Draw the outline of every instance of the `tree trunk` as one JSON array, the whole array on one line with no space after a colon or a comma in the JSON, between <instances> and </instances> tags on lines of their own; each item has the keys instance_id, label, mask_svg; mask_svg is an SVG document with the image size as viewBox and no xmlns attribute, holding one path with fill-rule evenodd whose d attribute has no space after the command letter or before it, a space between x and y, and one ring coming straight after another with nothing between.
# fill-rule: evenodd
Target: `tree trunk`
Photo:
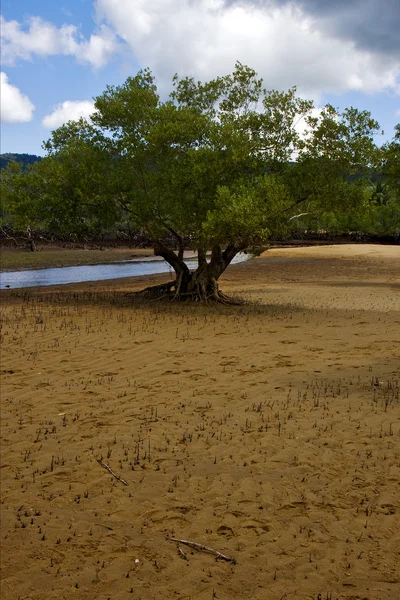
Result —
<instances>
[{"instance_id":1,"label":"tree trunk","mask_svg":"<svg viewBox=\"0 0 400 600\"><path fill-rule=\"evenodd\" d=\"M28 227L27 230L27 244L31 252L36 252L37 250L37 248L34 240L33 237L32 231L30 227Z\"/></svg>"},{"instance_id":2,"label":"tree trunk","mask_svg":"<svg viewBox=\"0 0 400 600\"><path fill-rule=\"evenodd\" d=\"M155 246L154 251L155 255L163 257L175 271L176 277L174 281L147 288L140 293L156 298L167 298L177 301L187 300L192 301L215 301L230 304L239 304L241 303L225 296L219 289L218 280L239 251L243 250L245 246L239 247L229 245L223 252L221 246L212 247L211 258L207 263L205 248L198 248L198 267L194 271L190 271L183 259L183 248L179 249L178 254L162 245L159 241Z\"/></svg>"}]
</instances>

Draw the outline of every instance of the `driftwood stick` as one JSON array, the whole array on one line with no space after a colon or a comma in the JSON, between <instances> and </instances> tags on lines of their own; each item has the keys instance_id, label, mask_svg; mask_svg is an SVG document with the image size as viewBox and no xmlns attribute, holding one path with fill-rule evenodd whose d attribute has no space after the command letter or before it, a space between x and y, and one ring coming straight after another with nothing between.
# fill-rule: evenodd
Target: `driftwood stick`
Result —
<instances>
[{"instance_id":1,"label":"driftwood stick","mask_svg":"<svg viewBox=\"0 0 400 600\"><path fill-rule=\"evenodd\" d=\"M96 459L99 464L106 469L109 473L126 486L128 486L128 483L118 475L110 468L108 464L104 463L101 459Z\"/></svg>"},{"instance_id":2,"label":"driftwood stick","mask_svg":"<svg viewBox=\"0 0 400 600\"><path fill-rule=\"evenodd\" d=\"M183 544L188 546L196 550L211 554L215 556L219 559L229 562L236 563L235 559L227 556L211 548L206 546L199 543L181 539L173 538L172 537L168 540L175 542Z\"/></svg>"}]
</instances>

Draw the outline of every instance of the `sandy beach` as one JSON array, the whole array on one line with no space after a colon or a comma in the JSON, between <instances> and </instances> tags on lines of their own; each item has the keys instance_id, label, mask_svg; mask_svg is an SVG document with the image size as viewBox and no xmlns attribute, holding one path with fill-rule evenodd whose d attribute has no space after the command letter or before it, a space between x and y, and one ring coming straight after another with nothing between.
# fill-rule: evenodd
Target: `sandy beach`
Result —
<instances>
[{"instance_id":1,"label":"sandy beach","mask_svg":"<svg viewBox=\"0 0 400 600\"><path fill-rule=\"evenodd\" d=\"M1 600L108 600L399 600L400 588L400 246L342 245L321 247L267 250L261 257L230 267L221 280L222 291L248 301L242 306L136 303L130 293L166 279L165 275L36 289L2 291L1 430ZM183 541L202 545L195 549Z\"/></svg>"}]
</instances>

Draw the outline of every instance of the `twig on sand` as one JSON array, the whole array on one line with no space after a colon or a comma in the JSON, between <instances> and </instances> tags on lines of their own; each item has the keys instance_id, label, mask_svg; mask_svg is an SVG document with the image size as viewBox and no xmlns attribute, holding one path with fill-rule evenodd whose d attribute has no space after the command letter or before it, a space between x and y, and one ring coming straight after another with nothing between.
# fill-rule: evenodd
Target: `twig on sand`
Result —
<instances>
[{"instance_id":1,"label":"twig on sand","mask_svg":"<svg viewBox=\"0 0 400 600\"><path fill-rule=\"evenodd\" d=\"M180 555L183 559L187 561L188 559L186 554L180 546L178 546L178 551Z\"/></svg>"},{"instance_id":2,"label":"twig on sand","mask_svg":"<svg viewBox=\"0 0 400 600\"><path fill-rule=\"evenodd\" d=\"M218 559L222 560L236 564L236 560L221 553L211 548L196 542L170 537L169 540L175 542L183 544L188 546L196 550L200 551L214 555Z\"/></svg>"},{"instance_id":3,"label":"twig on sand","mask_svg":"<svg viewBox=\"0 0 400 600\"><path fill-rule=\"evenodd\" d=\"M100 523L95 523L95 525L106 528L107 529L111 531L113 531L113 528L110 526Z\"/></svg>"},{"instance_id":4,"label":"twig on sand","mask_svg":"<svg viewBox=\"0 0 400 600\"><path fill-rule=\"evenodd\" d=\"M118 475L110 468L108 464L104 463L101 459L96 459L99 464L106 469L109 473L126 486L128 486L128 483Z\"/></svg>"}]
</instances>

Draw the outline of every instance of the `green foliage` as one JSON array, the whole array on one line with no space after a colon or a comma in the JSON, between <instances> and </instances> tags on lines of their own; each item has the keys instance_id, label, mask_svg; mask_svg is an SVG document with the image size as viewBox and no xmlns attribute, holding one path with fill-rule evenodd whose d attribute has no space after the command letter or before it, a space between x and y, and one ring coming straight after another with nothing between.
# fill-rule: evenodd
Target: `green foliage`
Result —
<instances>
[{"instance_id":1,"label":"green foliage","mask_svg":"<svg viewBox=\"0 0 400 600\"><path fill-rule=\"evenodd\" d=\"M383 150L382 165L382 172L386 179L387 185L393 194L400 200L400 123L395 126L395 134L392 141L384 146Z\"/></svg>"},{"instance_id":2,"label":"green foliage","mask_svg":"<svg viewBox=\"0 0 400 600\"><path fill-rule=\"evenodd\" d=\"M380 180L378 180L375 185L371 197L371 202L376 205L383 206L389 204L392 196L390 188L387 184Z\"/></svg>"},{"instance_id":3,"label":"green foliage","mask_svg":"<svg viewBox=\"0 0 400 600\"><path fill-rule=\"evenodd\" d=\"M206 240L213 239L222 244L228 240L231 245L239 247L243 239L247 239L247 245L253 246L266 241L272 230L276 233L282 219L282 215L290 202L290 198L284 184L279 177L272 175L266 175L251 185L246 181L240 182L234 190L226 186L218 188L213 208L209 210L203 223L203 233Z\"/></svg>"},{"instance_id":4,"label":"green foliage","mask_svg":"<svg viewBox=\"0 0 400 600\"><path fill-rule=\"evenodd\" d=\"M3 212L12 216L12 224L15 229L38 228L57 233L100 231L114 223L121 214L115 215L114 203L107 203L103 193L105 171L103 158L97 147L81 144L65 145L55 157L50 156L24 170L22 165L14 162L2 171L1 186L1 193L3 205Z\"/></svg>"},{"instance_id":5,"label":"green foliage","mask_svg":"<svg viewBox=\"0 0 400 600\"><path fill-rule=\"evenodd\" d=\"M305 138L304 146L311 157L323 157L328 159L344 170L349 174L358 172L368 166L372 167L376 166L379 159L379 151L374 142L374 136L379 130L379 124L373 119L368 111L360 111L352 107L344 110L341 115L330 105L327 105L322 111L319 119L312 116L305 119L313 134Z\"/></svg>"},{"instance_id":6,"label":"green foliage","mask_svg":"<svg viewBox=\"0 0 400 600\"><path fill-rule=\"evenodd\" d=\"M400 202L398 198L388 193L385 184L373 186L369 185L347 183L343 193L345 199L348 204L347 209L342 206L332 207L302 216L298 221L293 223L293 229L297 231L302 230L323 231L337 234L346 233L353 233L377 236L389 236L400 240ZM380 192L381 188L385 191ZM381 199L383 194L383 202Z\"/></svg>"},{"instance_id":7,"label":"green foliage","mask_svg":"<svg viewBox=\"0 0 400 600\"><path fill-rule=\"evenodd\" d=\"M120 86L109 86L95 101L96 110L89 123L84 120L69 123L54 131L44 146L49 156L25 172L14 167L6 170L3 180L6 209L17 222L39 222L54 231L99 231L122 221L129 227L143 229L157 244L167 233L173 235L180 249L187 241L200 250L218 247L230 248L229 257L241 249L261 242L294 226L293 218L300 212L323 214L363 214L371 196L368 179L380 156L373 139L379 127L368 112L349 108L341 114L331 106L325 107L320 116L315 118L312 102L299 98L294 87L286 92L267 91L254 70L237 62L232 74L203 83L190 78L174 77L172 91L167 101L161 101L151 72L146 68ZM387 149L386 169L392 173L398 150ZM299 135L300 121L308 123L306 136Z\"/></svg>"}]
</instances>

